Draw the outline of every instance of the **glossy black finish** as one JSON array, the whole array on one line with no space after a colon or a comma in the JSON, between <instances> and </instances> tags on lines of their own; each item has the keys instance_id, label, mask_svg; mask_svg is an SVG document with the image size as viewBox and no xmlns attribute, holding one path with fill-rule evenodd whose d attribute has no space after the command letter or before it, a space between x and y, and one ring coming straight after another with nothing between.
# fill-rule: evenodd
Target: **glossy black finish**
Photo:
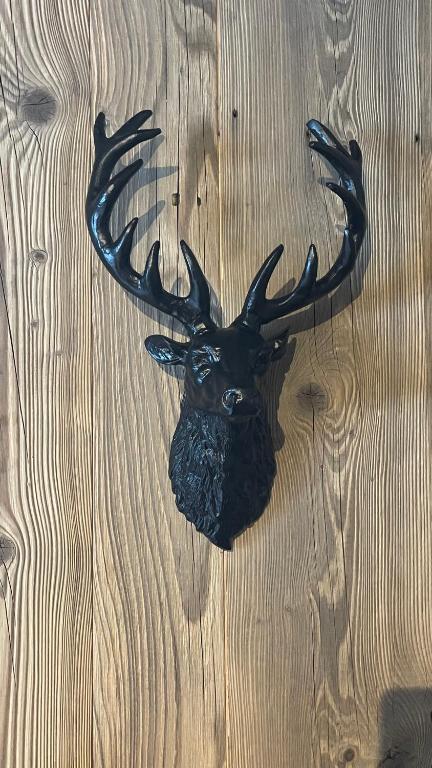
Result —
<instances>
[{"instance_id":1,"label":"glossy black finish","mask_svg":"<svg viewBox=\"0 0 432 768\"><path fill-rule=\"evenodd\" d=\"M233 419L193 408L185 397L182 404L180 417L174 436L170 452L169 473L178 508L210 541L223 549L230 550L233 538L258 519L268 502L275 471L275 460L269 426L263 409L258 409L251 418Z\"/></svg>"},{"instance_id":2,"label":"glossy black finish","mask_svg":"<svg viewBox=\"0 0 432 768\"><path fill-rule=\"evenodd\" d=\"M340 185L328 181L327 186L343 200L347 217L340 253L330 270L321 278L317 279L318 259L315 246L311 244L302 276L296 287L287 295L274 299L266 299L267 285L284 248L280 244L268 257L252 282L241 313L228 328L218 328L210 316L210 294L206 280L193 253L184 241L180 243L191 282L189 296L182 298L167 292L162 286L158 263L160 243L156 241L151 248L143 274L137 273L130 264L133 234L138 220L134 218L114 242L108 225L111 211L122 190L143 163L139 160L112 176L115 164L123 154L138 144L159 134L159 129L139 129L152 113L144 111L129 119L111 138L105 135L105 116L100 114L94 123L95 161L86 203L87 224L94 247L110 273L129 292L181 322L187 331L189 342L179 342L160 335L149 336L145 342L148 352L159 364L180 365L185 368L185 388L180 417L171 446L169 473L178 508L212 542L223 549L231 549L232 540L261 515L268 501L275 472L274 450L262 398L257 387L257 380L274 360L284 355L286 334L266 341L259 331L263 325L296 311L334 290L352 270L366 227L365 203L362 182L362 158L358 144L351 140L348 151L327 128L316 120L308 121L309 132L316 138L309 145L332 165L340 179Z\"/></svg>"}]
</instances>

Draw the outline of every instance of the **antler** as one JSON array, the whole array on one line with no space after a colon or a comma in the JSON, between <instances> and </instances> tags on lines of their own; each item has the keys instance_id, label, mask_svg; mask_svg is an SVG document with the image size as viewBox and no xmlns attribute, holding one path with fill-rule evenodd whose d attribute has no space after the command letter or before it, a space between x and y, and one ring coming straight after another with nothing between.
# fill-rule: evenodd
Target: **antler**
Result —
<instances>
[{"instance_id":1,"label":"antler","mask_svg":"<svg viewBox=\"0 0 432 768\"><path fill-rule=\"evenodd\" d=\"M203 330L212 330L216 327L210 317L210 293L205 277L193 253L184 241L179 242L186 263L190 284L190 291L188 297L179 297L166 291L162 285L159 267L160 242L156 241L151 247L143 274L136 272L130 264L133 237L139 218L132 219L114 242L109 225L111 212L124 187L144 163L140 158L111 177L114 167L121 156L141 142L149 140L160 134L160 129L138 129L152 114L151 110L143 110L131 118L111 137L106 137L104 113L100 113L96 119L94 127L95 159L86 202L86 220L93 244L100 258L113 277L129 292L154 307L179 320L191 335Z\"/></svg>"},{"instance_id":2,"label":"antler","mask_svg":"<svg viewBox=\"0 0 432 768\"><path fill-rule=\"evenodd\" d=\"M347 222L344 232L342 245L338 258L328 272L317 281L318 258L315 246L311 244L301 278L292 292L279 298L266 299L266 290L271 276L284 250L284 246L280 245L270 254L256 275L250 287L241 313L232 325L241 324L256 330L263 324L287 315L308 305L337 288L353 268L366 228L365 198L362 183L362 155L359 145L353 140L349 142L349 152L338 140L329 129L316 120L311 120L306 124L310 132L318 140L310 142L309 146L329 161L340 177L341 185L327 181L326 186L342 199L346 210Z\"/></svg>"}]
</instances>

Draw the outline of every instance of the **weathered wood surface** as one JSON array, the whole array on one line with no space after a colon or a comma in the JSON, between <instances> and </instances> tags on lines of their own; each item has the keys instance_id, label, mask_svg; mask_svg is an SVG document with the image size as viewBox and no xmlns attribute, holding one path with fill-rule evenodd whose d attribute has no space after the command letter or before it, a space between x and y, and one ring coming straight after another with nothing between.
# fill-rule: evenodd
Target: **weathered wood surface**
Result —
<instances>
[{"instance_id":1,"label":"weathered wood surface","mask_svg":"<svg viewBox=\"0 0 432 768\"><path fill-rule=\"evenodd\" d=\"M12 0L1 7L0 106L1 383L0 418L0 765L9 768L47 767L245 768L431 766L432 564L430 439L432 423L430 398L432 189L431 4L364 0L208 0L131 2ZM251 277L272 247L283 240L287 252L269 288L274 293L301 271L310 240L316 241L324 270L337 253L343 221L341 208L318 181L328 171L308 149L304 123L312 115L330 124L343 138L357 137L363 147L370 228L356 272L337 294L289 321L293 340L289 356L268 376L268 402L277 449L278 473L269 509L226 555L211 547L176 511L167 476L168 447L178 414L182 382L160 370L145 353L142 342L148 333L178 331L161 316L127 297L103 269L89 245L82 212L91 159L91 123L102 108L112 130L141 107L152 107L164 137L138 152L147 161L113 218L115 228L140 213L135 263L141 267L151 241L161 236L165 285L186 287L177 241L184 236L198 252L227 322L237 314Z\"/></svg>"},{"instance_id":2,"label":"weathered wood surface","mask_svg":"<svg viewBox=\"0 0 432 768\"><path fill-rule=\"evenodd\" d=\"M169 442L179 413L180 383L154 364L144 349L144 338L151 332L170 332L173 324L126 296L96 260L93 283L94 361L94 485L95 489L94 548L94 756L96 765L131 766L161 766L223 765L225 745L224 622L223 558L203 537L194 532L176 510L167 475ZM154 110L153 123L163 129L164 138L139 153L149 159L136 181L132 202L121 208L118 229L137 212L152 211L138 235L136 262L142 268L151 242L159 236L162 242L164 280L169 289L185 276L183 265L178 256L180 236L195 244L215 292L219 292L217 116L216 111L216 26L211 6L151 3L145 14L139 5L113 6L109 0L98 0L92 11L91 38L96 42L92 54L93 114L104 108L114 128L145 105ZM172 205L172 194L180 194L180 205Z\"/></svg>"},{"instance_id":3,"label":"weathered wood surface","mask_svg":"<svg viewBox=\"0 0 432 768\"><path fill-rule=\"evenodd\" d=\"M81 211L89 169L88 134L89 118L88 40L86 29L86 5L74 3L24 2L1 5L0 110L0 229L2 294L0 298L1 346L1 381L0 570L2 610L0 644L0 764L6 768L90 765L92 732L92 623L91 342L91 258Z\"/></svg>"},{"instance_id":4,"label":"weathered wood surface","mask_svg":"<svg viewBox=\"0 0 432 768\"><path fill-rule=\"evenodd\" d=\"M231 318L246 287L248 275L277 241L290 242L289 258L279 273L279 284L300 271L310 238L315 238L324 264L338 248L334 222L342 223L329 193L317 192L316 179L326 172L306 148L301 128L311 114L332 124L342 136L356 136L363 147L370 227L358 271L335 300L325 301L292 323L293 331L309 328L297 336L296 353L279 400L278 421L286 438L279 453L279 471L271 505L264 519L242 538L226 566L227 716L230 732L228 765L339 766L355 754L355 766L376 766L389 755L400 753L400 765L430 765L432 750L431 737L423 744L431 709L431 577L430 474L427 373L430 354L425 321L424 267L430 262L430 241L422 240L422 157L430 151L430 131L422 138L423 125L431 119L422 113L420 63L430 67L430 57L422 59L422 24L427 20L418 3L361 3L245 2L222 4L221 71L222 137L220 155L222 253L225 261L233 241L243 256L241 265L231 262L221 299ZM362 276L363 289L355 304L338 311L359 289ZM409 694L415 688L426 689L415 698ZM238 114L234 125L230 110L234 107ZM256 77L250 71L259 59Z\"/></svg>"}]
</instances>

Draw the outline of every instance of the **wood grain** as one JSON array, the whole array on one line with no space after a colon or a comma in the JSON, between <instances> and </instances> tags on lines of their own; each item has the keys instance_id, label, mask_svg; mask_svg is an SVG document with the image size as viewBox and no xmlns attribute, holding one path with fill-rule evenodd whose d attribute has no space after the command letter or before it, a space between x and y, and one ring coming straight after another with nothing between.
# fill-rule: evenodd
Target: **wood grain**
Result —
<instances>
[{"instance_id":1,"label":"wood grain","mask_svg":"<svg viewBox=\"0 0 432 768\"><path fill-rule=\"evenodd\" d=\"M1 405L0 542L1 628L0 765L15 768L89 765L91 757L91 606L92 602L91 511L91 397L90 255L83 219L74 214L82 206L89 165L88 143L89 111L87 8L85 3L24 2L1 5L0 104L0 228L2 295L0 299L2 400Z\"/></svg>"},{"instance_id":2,"label":"wood grain","mask_svg":"<svg viewBox=\"0 0 432 768\"><path fill-rule=\"evenodd\" d=\"M173 325L128 297L112 280L94 256L94 465L95 469L94 626L94 763L101 766L221 766L225 758L225 706L223 629L224 605L222 557L176 510L167 473L169 444L179 412L181 382L155 365L144 350L144 337L159 330L171 335ZM218 292L219 272L218 233L219 224L216 107L216 32L214 3L150 2L145 10L130 3L115 5L99 0L92 10L92 113L105 109L113 129L142 107L154 109L153 124L163 129L163 139L139 151L147 164L130 193L130 205L123 207L113 226L120 230L131 216L151 211L142 221L134 257L141 270L152 240L161 237L164 282L169 290L181 281L180 291L185 292L185 271L178 255L181 236L188 240L204 265L212 287ZM172 194L179 195L179 205L172 205Z\"/></svg>"},{"instance_id":3,"label":"wood grain","mask_svg":"<svg viewBox=\"0 0 432 768\"><path fill-rule=\"evenodd\" d=\"M12 0L0 8L0 386L0 766L7 768L136 768L292 768L431 766L432 656L431 396L432 132L432 9L427 0L238 0L58 1ZM185 269L179 256L178 239L185 237L199 256L212 287L214 315L229 323L239 310L253 274L276 243L285 242L287 251L269 288L273 294L300 274L310 241L317 242L322 274L337 254L344 218L340 205L319 182L329 172L308 149L304 123L312 116L329 123L344 140L356 136L364 151L369 230L355 273L334 296L288 320L292 339L286 359L274 367L264 383L279 467L270 505L259 522L236 541L233 553L219 553L177 513L167 477L168 449L179 411L183 381L154 365L142 345L150 333L179 334L180 328L126 295L108 275L90 248L82 211L92 158L91 125L98 110L106 111L110 132L141 108L154 108L153 124L162 128L164 137L134 152L146 162L115 210L112 229L119 230L133 215L141 215L133 261L140 269L152 240L161 238L165 287L186 293Z\"/></svg>"},{"instance_id":4,"label":"wood grain","mask_svg":"<svg viewBox=\"0 0 432 768\"><path fill-rule=\"evenodd\" d=\"M423 265L429 261L422 249L421 173L419 52L422 34L418 3L308 2L221 3L221 225L224 274L222 302L230 319L236 312L249 280L264 257L279 241L289 242L289 255L273 284L274 291L292 275L299 276L310 239L316 240L324 267L336 253L341 215L327 194L322 198L316 181L325 170L310 156L303 132L304 122L313 115L331 124L342 137L356 136L364 150L370 229L358 270L343 292L290 323L297 338L296 352L279 400L278 419L285 437L278 455L279 472L271 505L262 520L238 542L235 557L226 560L227 618L227 717L230 737L227 764L235 766L340 765L375 766L397 758L422 767L430 764L431 742L421 737L431 709L430 490L427 371L430 347L425 323ZM233 241L243 257L228 261ZM355 303L340 311L360 287L364 287Z\"/></svg>"}]
</instances>

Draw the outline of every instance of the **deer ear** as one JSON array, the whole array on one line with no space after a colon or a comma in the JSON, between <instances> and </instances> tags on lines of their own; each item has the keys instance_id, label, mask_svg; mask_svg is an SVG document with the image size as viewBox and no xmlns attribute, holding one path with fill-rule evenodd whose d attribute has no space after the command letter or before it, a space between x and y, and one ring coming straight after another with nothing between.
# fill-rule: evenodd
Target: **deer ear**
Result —
<instances>
[{"instance_id":1,"label":"deer ear","mask_svg":"<svg viewBox=\"0 0 432 768\"><path fill-rule=\"evenodd\" d=\"M272 362L281 359L285 353L288 340L289 332L290 331L286 330L278 336L270 340L273 346L271 358Z\"/></svg>"},{"instance_id":2,"label":"deer ear","mask_svg":"<svg viewBox=\"0 0 432 768\"><path fill-rule=\"evenodd\" d=\"M161 364L172 364L170 365L184 364L189 345L188 343L179 342L161 335L151 335L145 341L145 346L152 358Z\"/></svg>"}]
</instances>

